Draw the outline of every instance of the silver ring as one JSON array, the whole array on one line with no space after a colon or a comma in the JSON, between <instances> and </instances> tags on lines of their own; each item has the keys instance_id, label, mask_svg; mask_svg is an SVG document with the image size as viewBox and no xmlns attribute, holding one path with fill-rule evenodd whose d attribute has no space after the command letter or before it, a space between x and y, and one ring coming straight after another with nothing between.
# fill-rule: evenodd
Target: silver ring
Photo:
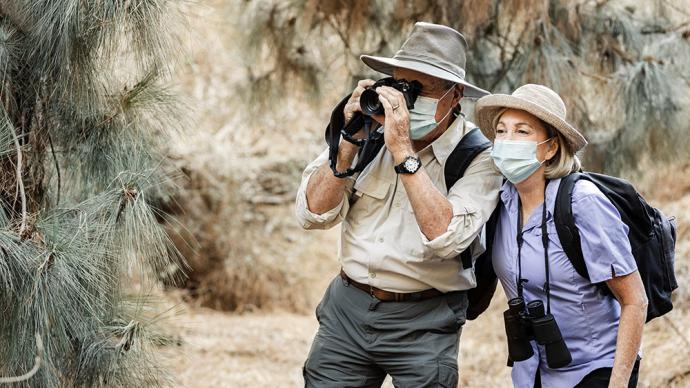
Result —
<instances>
[{"instance_id":1,"label":"silver ring","mask_svg":"<svg viewBox=\"0 0 690 388\"><path fill-rule=\"evenodd\" d=\"M392 110L395 110L399 108L399 105L397 105L393 107Z\"/></svg>"}]
</instances>

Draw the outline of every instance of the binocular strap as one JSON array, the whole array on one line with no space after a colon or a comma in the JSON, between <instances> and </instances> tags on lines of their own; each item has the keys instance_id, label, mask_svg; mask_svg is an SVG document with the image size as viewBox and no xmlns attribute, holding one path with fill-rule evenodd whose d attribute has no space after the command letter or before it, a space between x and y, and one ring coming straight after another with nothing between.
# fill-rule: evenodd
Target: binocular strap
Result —
<instances>
[{"instance_id":1,"label":"binocular strap","mask_svg":"<svg viewBox=\"0 0 690 388\"><path fill-rule=\"evenodd\" d=\"M544 291L546 295L547 305L547 314L550 314L550 286L549 271L548 248L549 243L546 219L546 188L549 182L547 179L545 186L544 201L542 207L542 221L541 225L542 235L542 243L544 250L545 278ZM517 289L519 298L523 298L523 283L528 281L528 279L522 279L521 253L521 249L524 241L523 234L522 203L518 195L518 218L517 225L518 263Z\"/></svg>"}]
</instances>

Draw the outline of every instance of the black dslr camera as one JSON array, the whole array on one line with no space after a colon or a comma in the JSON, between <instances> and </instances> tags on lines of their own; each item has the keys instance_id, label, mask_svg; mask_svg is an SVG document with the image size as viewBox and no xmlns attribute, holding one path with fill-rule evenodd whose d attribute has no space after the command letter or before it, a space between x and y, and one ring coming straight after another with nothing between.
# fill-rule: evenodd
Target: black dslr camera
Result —
<instances>
[{"instance_id":1,"label":"black dslr camera","mask_svg":"<svg viewBox=\"0 0 690 388\"><path fill-rule=\"evenodd\" d=\"M508 344L509 358L513 361L523 361L533 356L533 350L530 341L535 339L538 344L545 346L548 368L560 368L568 365L573 359L563 339L556 321L552 314L545 314L543 302L538 300L528 303L526 307L523 298L517 297L508 301L509 308L503 313Z\"/></svg>"},{"instance_id":2,"label":"black dslr camera","mask_svg":"<svg viewBox=\"0 0 690 388\"><path fill-rule=\"evenodd\" d=\"M378 93L374 90L380 86L389 86L401 91L405 99L407 108L412 109L417 98L423 86L417 81L408 81L403 79L397 80L391 77L387 77L379 80L363 92L360 97L360 105L362 113L367 116L380 115L384 114L384 108L381 104L378 98Z\"/></svg>"}]
</instances>

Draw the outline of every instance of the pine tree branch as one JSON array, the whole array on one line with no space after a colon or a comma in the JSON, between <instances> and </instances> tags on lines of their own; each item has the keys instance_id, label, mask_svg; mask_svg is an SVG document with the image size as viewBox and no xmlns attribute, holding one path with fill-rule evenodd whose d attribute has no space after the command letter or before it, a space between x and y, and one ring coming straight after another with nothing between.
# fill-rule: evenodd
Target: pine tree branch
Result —
<instances>
[{"instance_id":1,"label":"pine tree branch","mask_svg":"<svg viewBox=\"0 0 690 388\"><path fill-rule=\"evenodd\" d=\"M19 193L21 197L22 205L22 221L21 226L19 232L20 237L23 238L27 227L27 217L28 219L27 206L26 195L23 181L22 176L22 157L21 146L20 146L16 131L13 125L9 125L13 135L15 147L17 152L16 178L19 186Z\"/></svg>"},{"instance_id":2,"label":"pine tree branch","mask_svg":"<svg viewBox=\"0 0 690 388\"><path fill-rule=\"evenodd\" d=\"M52 139L49 133L47 133L47 136L51 150L51 151L57 174L57 181L58 179L57 186L57 197L55 205L56 207L59 206L60 201L61 183L61 173L59 164L54 148L53 144Z\"/></svg>"},{"instance_id":3,"label":"pine tree branch","mask_svg":"<svg viewBox=\"0 0 690 388\"><path fill-rule=\"evenodd\" d=\"M38 333L35 334L36 342L37 354L35 357L34 365L32 369L26 373L20 376L10 377L0 377L0 384L10 384L17 383L31 379L38 371L41 366L44 354L44 350L41 337Z\"/></svg>"}]
</instances>

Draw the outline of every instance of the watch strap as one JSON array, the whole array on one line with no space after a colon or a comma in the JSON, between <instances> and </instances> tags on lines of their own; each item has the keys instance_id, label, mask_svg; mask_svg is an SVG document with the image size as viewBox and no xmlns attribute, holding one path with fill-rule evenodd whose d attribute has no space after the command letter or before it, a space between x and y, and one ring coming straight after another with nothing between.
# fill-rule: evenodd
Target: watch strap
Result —
<instances>
[{"instance_id":1,"label":"watch strap","mask_svg":"<svg viewBox=\"0 0 690 388\"><path fill-rule=\"evenodd\" d=\"M415 173L420 169L422 165L421 160L418 156L414 156L410 155L405 158L402 162L394 167L395 172L399 174L401 173L406 174L411 174ZM413 171L406 168L405 165L409 159L411 159L416 160L417 164L417 168Z\"/></svg>"}]
</instances>

